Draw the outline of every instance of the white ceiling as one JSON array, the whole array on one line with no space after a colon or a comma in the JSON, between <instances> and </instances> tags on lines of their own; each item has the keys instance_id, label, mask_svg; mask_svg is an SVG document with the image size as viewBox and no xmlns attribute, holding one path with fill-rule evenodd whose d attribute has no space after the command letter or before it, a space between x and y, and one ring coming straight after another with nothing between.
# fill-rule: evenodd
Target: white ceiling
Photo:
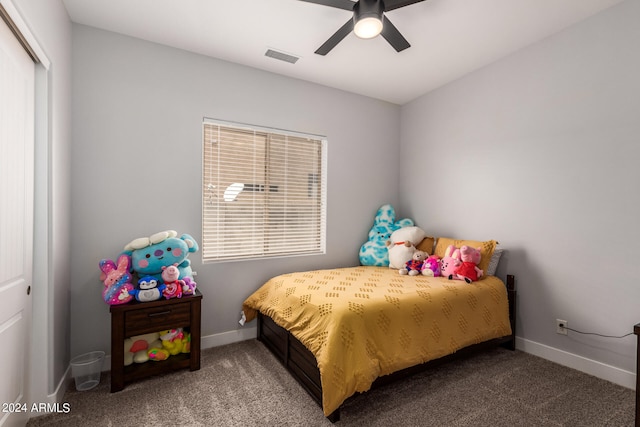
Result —
<instances>
[{"instance_id":1,"label":"white ceiling","mask_svg":"<svg viewBox=\"0 0 640 427\"><path fill-rule=\"evenodd\" d=\"M296 0L63 0L72 21L209 56L395 103L400 105L561 30L621 1L617 0L426 0L385 14L411 44L410 48L398 53L380 36L371 40L361 40L351 33L326 56L315 55L314 51L352 16L348 11ZM268 48L301 57L295 65L264 56Z\"/></svg>"}]
</instances>

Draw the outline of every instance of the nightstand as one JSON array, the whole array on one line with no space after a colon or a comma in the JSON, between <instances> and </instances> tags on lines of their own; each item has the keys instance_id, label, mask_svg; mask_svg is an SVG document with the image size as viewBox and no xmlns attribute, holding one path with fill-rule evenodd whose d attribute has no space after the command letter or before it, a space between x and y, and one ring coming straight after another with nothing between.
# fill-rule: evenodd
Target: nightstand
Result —
<instances>
[{"instance_id":1,"label":"nightstand","mask_svg":"<svg viewBox=\"0 0 640 427\"><path fill-rule=\"evenodd\" d=\"M200 369L201 311L202 294L197 288L194 295L143 303L136 301L127 304L111 306L111 392L121 391L127 383L154 375L180 369L188 368L192 371ZM124 341L127 337L176 328L184 328L191 334L190 353L174 355L163 361L151 361L124 366Z\"/></svg>"}]
</instances>

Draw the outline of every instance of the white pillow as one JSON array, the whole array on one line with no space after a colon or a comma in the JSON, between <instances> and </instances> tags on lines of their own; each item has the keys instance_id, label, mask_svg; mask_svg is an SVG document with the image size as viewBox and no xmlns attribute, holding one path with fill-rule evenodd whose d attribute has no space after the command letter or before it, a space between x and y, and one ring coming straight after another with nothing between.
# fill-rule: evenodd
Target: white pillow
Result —
<instances>
[{"instance_id":1,"label":"white pillow","mask_svg":"<svg viewBox=\"0 0 640 427\"><path fill-rule=\"evenodd\" d=\"M498 266L503 250L504 249L496 248L493 253L490 260L489 264L485 273L485 275L491 275L491 276L495 275Z\"/></svg>"}]
</instances>

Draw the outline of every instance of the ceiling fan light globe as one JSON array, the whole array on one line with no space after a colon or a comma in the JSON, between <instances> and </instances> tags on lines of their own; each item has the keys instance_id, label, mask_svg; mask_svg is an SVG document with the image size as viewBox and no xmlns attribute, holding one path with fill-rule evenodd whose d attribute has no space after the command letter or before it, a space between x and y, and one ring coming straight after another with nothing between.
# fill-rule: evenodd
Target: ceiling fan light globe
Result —
<instances>
[{"instance_id":1,"label":"ceiling fan light globe","mask_svg":"<svg viewBox=\"0 0 640 427\"><path fill-rule=\"evenodd\" d=\"M383 29L383 25L382 20L376 17L366 17L362 18L356 22L354 28L354 32L357 37L364 39L370 39L375 37L379 35Z\"/></svg>"}]
</instances>

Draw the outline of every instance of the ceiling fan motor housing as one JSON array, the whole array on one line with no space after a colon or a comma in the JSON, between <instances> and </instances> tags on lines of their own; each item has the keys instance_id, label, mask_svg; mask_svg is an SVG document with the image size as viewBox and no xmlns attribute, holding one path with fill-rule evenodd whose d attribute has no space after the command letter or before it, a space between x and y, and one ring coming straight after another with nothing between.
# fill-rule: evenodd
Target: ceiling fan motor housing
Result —
<instances>
[{"instance_id":1,"label":"ceiling fan motor housing","mask_svg":"<svg viewBox=\"0 0 640 427\"><path fill-rule=\"evenodd\" d=\"M353 10L354 14L353 18L354 22L354 27L356 35L362 38L371 38L377 36L382 29L384 5L383 0L361 0L355 3ZM365 29L361 27L370 27L372 26L377 26L377 29Z\"/></svg>"}]
</instances>

